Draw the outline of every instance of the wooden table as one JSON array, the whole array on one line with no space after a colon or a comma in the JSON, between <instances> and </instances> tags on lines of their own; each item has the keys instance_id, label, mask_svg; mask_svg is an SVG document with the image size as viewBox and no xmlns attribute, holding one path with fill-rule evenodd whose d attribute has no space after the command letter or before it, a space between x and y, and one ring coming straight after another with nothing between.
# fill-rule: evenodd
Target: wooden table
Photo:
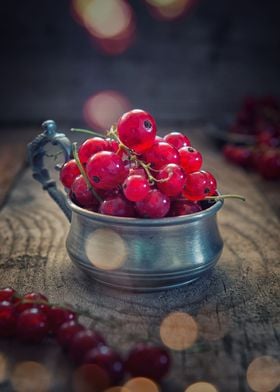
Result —
<instances>
[{"instance_id":1,"label":"wooden table","mask_svg":"<svg viewBox=\"0 0 280 392\"><path fill-rule=\"evenodd\" d=\"M190 348L182 351L171 351L173 362L172 371L161 387L161 391L182 392L193 383L202 381L215 385L218 391L241 392L256 390L272 390L271 383L275 381L274 390L278 390L277 383L280 379L279 365L275 361L280 359L280 303L279 278L280 274L279 243L279 183L263 183L256 174L247 173L224 162L209 139L198 129L189 134L194 143L205 155L205 166L217 176L222 193L239 193L247 198L246 204L235 200L227 201L219 216L220 229L225 243L222 257L211 275L185 287L151 294L131 293L108 288L89 280L84 274L76 269L69 259L64 245L69 226L64 216L34 180L24 162L24 144L34 133L21 133L22 137L12 137L20 142L15 146L9 137L2 141L0 151L0 203L2 207L0 215L0 286L12 286L22 293L30 291L39 291L47 295L51 302L71 304L90 315L83 321L102 332L112 346L124 353L137 342L144 340L160 344L160 326L164 318L173 312L185 312L192 316L198 329L198 338ZM38 346L29 346L12 341L0 340L0 358L6 357L8 366L7 375L3 375L3 359L0 365L0 391L14 391L8 380L14 379L16 365L23 361L37 361L43 364L51 375L51 391L72 391L73 369L56 344L51 339ZM257 389L261 382L267 382L270 389ZM209 386L198 391L212 392ZM253 389L249 387L247 380L247 371L250 364L248 379Z\"/></svg>"}]
</instances>

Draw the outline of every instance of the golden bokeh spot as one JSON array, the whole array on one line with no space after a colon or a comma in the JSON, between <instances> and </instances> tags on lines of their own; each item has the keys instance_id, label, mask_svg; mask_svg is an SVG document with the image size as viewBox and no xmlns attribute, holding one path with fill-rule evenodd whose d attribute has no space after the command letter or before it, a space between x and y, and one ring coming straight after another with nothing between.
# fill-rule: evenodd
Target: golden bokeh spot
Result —
<instances>
[{"instance_id":1,"label":"golden bokeh spot","mask_svg":"<svg viewBox=\"0 0 280 392\"><path fill-rule=\"evenodd\" d=\"M113 270L118 268L122 266L126 260L127 254L127 248L125 243L121 236L114 231L110 229L104 229L96 229L92 234L87 237L85 245L86 254L91 263L96 267L103 270Z\"/></svg>"},{"instance_id":2,"label":"golden bokeh spot","mask_svg":"<svg viewBox=\"0 0 280 392\"><path fill-rule=\"evenodd\" d=\"M8 365L6 356L4 354L0 353L0 383L4 382L7 379L8 375Z\"/></svg>"},{"instance_id":3,"label":"golden bokeh spot","mask_svg":"<svg viewBox=\"0 0 280 392\"><path fill-rule=\"evenodd\" d=\"M185 392L218 392L217 388L213 385L209 383L205 382L196 382L198 383L193 384L186 389Z\"/></svg>"},{"instance_id":4,"label":"golden bokeh spot","mask_svg":"<svg viewBox=\"0 0 280 392\"><path fill-rule=\"evenodd\" d=\"M183 14L190 4L192 2L189 0L147 0L148 3L153 6L158 16L163 19L168 19L170 20L175 19L179 17Z\"/></svg>"},{"instance_id":5,"label":"golden bokeh spot","mask_svg":"<svg viewBox=\"0 0 280 392\"><path fill-rule=\"evenodd\" d=\"M20 363L15 366L11 375L11 383L13 387L16 392L45 392L50 390L51 383L52 379L50 371L43 365L37 362L30 361L26 361Z\"/></svg>"},{"instance_id":6,"label":"golden bokeh spot","mask_svg":"<svg viewBox=\"0 0 280 392\"><path fill-rule=\"evenodd\" d=\"M217 315L217 312L212 310L205 307L206 308L202 308L196 318L198 325L199 335L208 341L212 341L220 339L224 337L230 328L230 320L228 315L224 312L219 312Z\"/></svg>"},{"instance_id":7,"label":"golden bokeh spot","mask_svg":"<svg viewBox=\"0 0 280 392\"><path fill-rule=\"evenodd\" d=\"M96 365L92 364L87 364L81 366L74 371L72 381L73 392L102 392L107 389L110 385L110 380L108 375L106 371L100 367Z\"/></svg>"},{"instance_id":8,"label":"golden bokeh spot","mask_svg":"<svg viewBox=\"0 0 280 392\"><path fill-rule=\"evenodd\" d=\"M157 385L151 380L147 378L141 377L131 378L124 386L130 392L159 392L159 389Z\"/></svg>"},{"instance_id":9,"label":"golden bokeh spot","mask_svg":"<svg viewBox=\"0 0 280 392\"><path fill-rule=\"evenodd\" d=\"M280 362L276 358L269 356L262 356L253 360L249 366L247 370L247 381L251 389L256 392L269 392L274 390L280 383Z\"/></svg>"},{"instance_id":10,"label":"golden bokeh spot","mask_svg":"<svg viewBox=\"0 0 280 392\"><path fill-rule=\"evenodd\" d=\"M198 332L197 324L193 318L189 314L182 312L175 312L169 314L162 322L160 328L160 336L163 343L168 347L174 350L183 350L188 348L192 346L195 342L197 338Z\"/></svg>"}]
</instances>

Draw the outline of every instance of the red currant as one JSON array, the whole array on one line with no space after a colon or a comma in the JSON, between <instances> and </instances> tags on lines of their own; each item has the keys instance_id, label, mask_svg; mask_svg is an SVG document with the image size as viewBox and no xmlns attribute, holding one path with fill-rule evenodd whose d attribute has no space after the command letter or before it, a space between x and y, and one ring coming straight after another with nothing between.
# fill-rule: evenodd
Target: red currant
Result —
<instances>
[{"instance_id":1,"label":"red currant","mask_svg":"<svg viewBox=\"0 0 280 392\"><path fill-rule=\"evenodd\" d=\"M101 345L105 345L106 343L103 337L99 334L93 331L89 330L85 330L77 333L72 337L72 341L70 343L69 350L69 354L71 358L71 359L77 363L82 363L82 361L84 357L86 352L93 348L95 348Z\"/></svg>"},{"instance_id":2,"label":"red currant","mask_svg":"<svg viewBox=\"0 0 280 392\"><path fill-rule=\"evenodd\" d=\"M33 309L28 309L24 311L18 316L16 328L16 335L19 340L26 341L33 343L37 343L41 341L45 337L47 336L48 332L48 321L46 316L43 312L35 308L31 308Z\"/></svg>"},{"instance_id":3,"label":"red currant","mask_svg":"<svg viewBox=\"0 0 280 392\"><path fill-rule=\"evenodd\" d=\"M147 195L150 189L150 186L148 181L146 177L139 175L129 175L124 182L122 186L123 188L123 192L125 196L128 200L136 202L137 201L143 200Z\"/></svg>"},{"instance_id":4,"label":"red currant","mask_svg":"<svg viewBox=\"0 0 280 392\"><path fill-rule=\"evenodd\" d=\"M70 189L75 178L80 175L80 171L74 159L72 159L64 164L60 172L60 179L61 181L64 186L65 187Z\"/></svg>"},{"instance_id":5,"label":"red currant","mask_svg":"<svg viewBox=\"0 0 280 392\"><path fill-rule=\"evenodd\" d=\"M202 157L201 153L194 148L192 147L184 147L180 149L179 148L179 153L181 165L185 172L186 173L191 173L200 170L202 165Z\"/></svg>"},{"instance_id":6,"label":"red currant","mask_svg":"<svg viewBox=\"0 0 280 392\"><path fill-rule=\"evenodd\" d=\"M210 172L206 171L203 172L207 174L208 179L209 195L215 195L217 192L217 182L214 176Z\"/></svg>"},{"instance_id":7,"label":"red currant","mask_svg":"<svg viewBox=\"0 0 280 392\"><path fill-rule=\"evenodd\" d=\"M62 324L68 321L75 320L76 320L77 317L75 312L74 312L69 309L54 306L49 309L47 314L49 322L50 332L52 332L56 333L56 331L60 328Z\"/></svg>"},{"instance_id":8,"label":"red currant","mask_svg":"<svg viewBox=\"0 0 280 392\"><path fill-rule=\"evenodd\" d=\"M172 132L164 136L164 140L168 143L175 147L178 150L183 147L191 146L190 140L186 136L181 133L177 132Z\"/></svg>"},{"instance_id":9,"label":"red currant","mask_svg":"<svg viewBox=\"0 0 280 392\"><path fill-rule=\"evenodd\" d=\"M122 195L118 195L114 196L110 196L103 200L98 211L102 214L115 216L126 217L134 217L135 215L135 210L133 204L129 201L125 199Z\"/></svg>"},{"instance_id":10,"label":"red currant","mask_svg":"<svg viewBox=\"0 0 280 392\"><path fill-rule=\"evenodd\" d=\"M17 295L16 291L13 288L9 287L5 287L7 288L0 289L0 302L3 301L12 301L15 296Z\"/></svg>"},{"instance_id":11,"label":"red currant","mask_svg":"<svg viewBox=\"0 0 280 392\"><path fill-rule=\"evenodd\" d=\"M228 144L224 146L223 151L224 156L230 161L241 166L245 167L250 166L252 157L252 151L250 148L242 146L237 146L229 144Z\"/></svg>"},{"instance_id":12,"label":"red currant","mask_svg":"<svg viewBox=\"0 0 280 392\"><path fill-rule=\"evenodd\" d=\"M258 163L258 170L261 175L264 179L271 180L275 180L280 179L280 150L278 149L271 149L273 148L266 150L261 156Z\"/></svg>"},{"instance_id":13,"label":"red currant","mask_svg":"<svg viewBox=\"0 0 280 392\"><path fill-rule=\"evenodd\" d=\"M139 215L144 218L161 218L167 215L170 207L170 201L169 197L164 194L157 189L152 189L144 199L136 203L136 209Z\"/></svg>"},{"instance_id":14,"label":"red currant","mask_svg":"<svg viewBox=\"0 0 280 392\"><path fill-rule=\"evenodd\" d=\"M179 164L180 162L179 154L175 147L165 142L157 142L153 144L153 145L150 149L143 154L143 159L148 163L150 163L152 169L156 169L157 170L161 169L165 165L170 163Z\"/></svg>"},{"instance_id":15,"label":"red currant","mask_svg":"<svg viewBox=\"0 0 280 392\"><path fill-rule=\"evenodd\" d=\"M99 137L96 137L88 139L84 142L83 142L78 151L78 155L81 163L86 164L90 157L96 153L107 149L108 143L103 139Z\"/></svg>"},{"instance_id":16,"label":"red currant","mask_svg":"<svg viewBox=\"0 0 280 392\"><path fill-rule=\"evenodd\" d=\"M89 160L86 166L87 175L90 181L94 188L100 189L109 190L115 187L120 184L122 184L128 174L128 170L125 166L122 160L116 153L108 151L101 151L92 156Z\"/></svg>"},{"instance_id":17,"label":"red currant","mask_svg":"<svg viewBox=\"0 0 280 392\"><path fill-rule=\"evenodd\" d=\"M34 292L32 292L24 295L20 301L15 304L15 309L17 314L19 314L28 309L35 308L40 310L43 312L47 312L50 307L49 306L48 300L43 294Z\"/></svg>"},{"instance_id":18,"label":"red currant","mask_svg":"<svg viewBox=\"0 0 280 392\"><path fill-rule=\"evenodd\" d=\"M170 210L168 216L174 216L172 217L179 216L192 214L198 212L199 212L203 209L200 205L195 202L190 201L186 200L176 200L172 202Z\"/></svg>"},{"instance_id":19,"label":"red currant","mask_svg":"<svg viewBox=\"0 0 280 392\"><path fill-rule=\"evenodd\" d=\"M157 186L160 191L166 195L170 197L178 196L182 192L185 182L185 175L181 167L175 164L168 164L162 168L159 172L156 179L162 182L157 182Z\"/></svg>"},{"instance_id":20,"label":"red currant","mask_svg":"<svg viewBox=\"0 0 280 392\"><path fill-rule=\"evenodd\" d=\"M65 348L68 348L72 341L74 336L79 332L85 330L85 327L80 324L76 321L75 320L71 320L64 323L58 328L56 335L56 337L60 345Z\"/></svg>"},{"instance_id":21,"label":"red currant","mask_svg":"<svg viewBox=\"0 0 280 392\"><path fill-rule=\"evenodd\" d=\"M88 186L82 174L81 176L76 177L71 187L71 192L70 194L72 199L74 203L82 207L88 208L89 207L97 206L99 202L93 194L91 190Z\"/></svg>"},{"instance_id":22,"label":"red currant","mask_svg":"<svg viewBox=\"0 0 280 392\"><path fill-rule=\"evenodd\" d=\"M208 175L203 171L198 171L186 175L186 181L185 186L183 192L184 196L189 200L195 201L204 199L204 198L210 194L210 191Z\"/></svg>"},{"instance_id":23,"label":"red currant","mask_svg":"<svg viewBox=\"0 0 280 392\"><path fill-rule=\"evenodd\" d=\"M157 130L155 121L153 117L148 113L142 110L135 109L122 115L118 122L117 127L119 138L122 143L127 147L134 151L138 154L140 154L147 150L153 145L156 135Z\"/></svg>"},{"instance_id":24,"label":"red currant","mask_svg":"<svg viewBox=\"0 0 280 392\"><path fill-rule=\"evenodd\" d=\"M6 337L11 336L14 334L16 325L16 317L13 304L9 301L4 300L0 302L0 337Z\"/></svg>"}]
</instances>

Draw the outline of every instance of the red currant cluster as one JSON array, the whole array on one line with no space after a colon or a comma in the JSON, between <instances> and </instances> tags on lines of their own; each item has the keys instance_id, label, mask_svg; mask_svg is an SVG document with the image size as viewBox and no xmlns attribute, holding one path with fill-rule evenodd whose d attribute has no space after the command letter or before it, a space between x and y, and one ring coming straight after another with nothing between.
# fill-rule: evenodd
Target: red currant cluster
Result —
<instances>
[{"instance_id":1,"label":"red currant cluster","mask_svg":"<svg viewBox=\"0 0 280 392\"><path fill-rule=\"evenodd\" d=\"M103 214L125 217L158 218L190 214L202 210L201 201L216 194L217 183L213 175L206 171L202 171L202 157L199 151L192 147L189 139L180 132L171 132L162 138L156 135L157 129L154 118L148 113L142 110L133 110L124 114L119 120L116 128L112 127L106 138L94 137L87 139L76 152L74 147L74 159L67 162L61 169L60 178L62 183L69 191L70 198L79 206Z\"/></svg>"},{"instance_id":2,"label":"red currant cluster","mask_svg":"<svg viewBox=\"0 0 280 392\"><path fill-rule=\"evenodd\" d=\"M103 336L94 330L86 328L78 322L78 316L72 309L51 305L43 294L31 292L20 297L12 287L0 289L0 337L16 337L19 341L31 343L38 343L48 336L56 339L75 365L93 364L106 374L106 388L112 385L120 384L127 374L133 377L146 377L159 382L168 373L170 365L170 358L168 352L162 347L143 344L139 344L131 350L125 358L108 346Z\"/></svg>"},{"instance_id":3,"label":"red currant cluster","mask_svg":"<svg viewBox=\"0 0 280 392\"><path fill-rule=\"evenodd\" d=\"M266 97L258 99L251 97L247 97L237 115L235 121L230 130L231 135L235 135L238 144L226 144L223 150L224 156L230 161L243 167L252 169L257 171L263 178L268 179L275 180L280 178L280 106L278 101L272 97Z\"/></svg>"}]
</instances>

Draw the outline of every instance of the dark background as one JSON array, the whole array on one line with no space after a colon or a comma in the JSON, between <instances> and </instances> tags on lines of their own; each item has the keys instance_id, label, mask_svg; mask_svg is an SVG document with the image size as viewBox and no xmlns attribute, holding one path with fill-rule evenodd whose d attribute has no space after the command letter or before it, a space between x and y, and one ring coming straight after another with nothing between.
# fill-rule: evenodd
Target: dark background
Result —
<instances>
[{"instance_id":1,"label":"dark background","mask_svg":"<svg viewBox=\"0 0 280 392\"><path fill-rule=\"evenodd\" d=\"M100 90L112 89L118 91L129 99L132 107L144 108L153 114L161 126L205 122L222 117L225 113L234 112L238 107L243 96L247 94L257 95L268 94L280 96L280 52L279 1L247 0L199 0L185 16L177 21L159 21L152 16L145 1L131 0L130 3L134 10L136 23L136 38L132 46L122 54L115 56L106 55L94 44L88 32L75 21L70 11L70 0L7 0L1 2L1 12L0 35L1 39L0 108L0 127L4 130L10 127L38 126L45 118L53 118L63 126L84 125L82 110L86 99Z\"/></svg>"}]
</instances>

